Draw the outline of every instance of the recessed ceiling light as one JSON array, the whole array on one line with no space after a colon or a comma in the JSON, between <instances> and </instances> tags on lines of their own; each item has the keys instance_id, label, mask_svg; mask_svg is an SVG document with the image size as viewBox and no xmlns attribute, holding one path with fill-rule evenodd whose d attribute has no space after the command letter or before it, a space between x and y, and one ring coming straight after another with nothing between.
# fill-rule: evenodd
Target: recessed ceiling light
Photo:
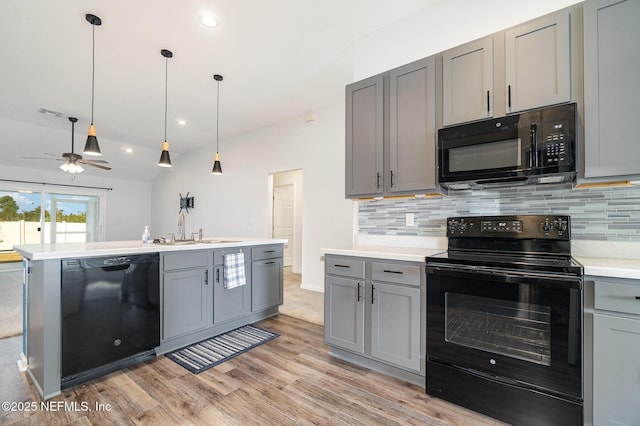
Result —
<instances>
[{"instance_id":1,"label":"recessed ceiling light","mask_svg":"<svg viewBox=\"0 0 640 426\"><path fill-rule=\"evenodd\" d=\"M132 153L133 151L134 150L130 147L124 147L120 148L126 153Z\"/></svg>"},{"instance_id":2,"label":"recessed ceiling light","mask_svg":"<svg viewBox=\"0 0 640 426\"><path fill-rule=\"evenodd\" d=\"M213 16L208 13L201 13L199 19L201 23L205 26L209 28L213 28L217 26L217 21Z\"/></svg>"},{"instance_id":3,"label":"recessed ceiling light","mask_svg":"<svg viewBox=\"0 0 640 426\"><path fill-rule=\"evenodd\" d=\"M177 119L176 121L178 125L183 126L187 125L186 124L186 120L182 119Z\"/></svg>"}]
</instances>

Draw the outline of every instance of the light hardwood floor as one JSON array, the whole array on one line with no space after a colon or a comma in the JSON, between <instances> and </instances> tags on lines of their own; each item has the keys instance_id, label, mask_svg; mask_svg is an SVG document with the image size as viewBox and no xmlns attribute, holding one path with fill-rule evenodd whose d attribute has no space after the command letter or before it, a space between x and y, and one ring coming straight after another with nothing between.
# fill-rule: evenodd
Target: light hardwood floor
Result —
<instances>
[{"instance_id":1,"label":"light hardwood floor","mask_svg":"<svg viewBox=\"0 0 640 426\"><path fill-rule=\"evenodd\" d=\"M214 425L292 425L321 424L354 425L402 424L423 425L498 425L495 420L426 395L424 389L330 357L323 342L323 327L305 321L281 315L262 321L256 325L282 334L278 338L198 375L194 375L163 356L67 390L55 400L59 411L47 411L39 407L34 411L0 411L0 424L59 425L117 424L122 425L144 424L163 425L175 424ZM24 374L18 373L15 362L20 346L20 337L0 340L0 401L40 403L36 393ZM96 404L109 404L110 410L95 411ZM91 411L81 411L85 403Z\"/></svg>"}]
</instances>

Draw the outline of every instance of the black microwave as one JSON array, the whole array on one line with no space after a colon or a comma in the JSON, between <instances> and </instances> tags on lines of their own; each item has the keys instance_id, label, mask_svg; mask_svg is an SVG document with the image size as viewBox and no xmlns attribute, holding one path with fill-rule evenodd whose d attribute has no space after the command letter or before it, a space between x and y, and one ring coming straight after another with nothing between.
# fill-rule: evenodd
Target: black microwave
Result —
<instances>
[{"instance_id":1,"label":"black microwave","mask_svg":"<svg viewBox=\"0 0 640 426\"><path fill-rule=\"evenodd\" d=\"M477 122L439 129L438 137L439 183L449 189L466 189L479 185L490 185L567 182L574 180L576 173L576 103L570 103Z\"/></svg>"}]
</instances>

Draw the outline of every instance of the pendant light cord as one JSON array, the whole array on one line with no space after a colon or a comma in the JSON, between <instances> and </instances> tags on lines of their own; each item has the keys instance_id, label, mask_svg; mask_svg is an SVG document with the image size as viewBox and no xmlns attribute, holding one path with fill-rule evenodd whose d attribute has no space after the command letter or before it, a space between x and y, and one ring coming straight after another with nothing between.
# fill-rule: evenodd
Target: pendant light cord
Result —
<instances>
[{"instance_id":1,"label":"pendant light cord","mask_svg":"<svg viewBox=\"0 0 640 426\"><path fill-rule=\"evenodd\" d=\"M94 115L94 99L95 77L95 27L96 25L92 23L92 64L92 97L91 104L91 125L93 125Z\"/></svg>"},{"instance_id":2,"label":"pendant light cord","mask_svg":"<svg viewBox=\"0 0 640 426\"><path fill-rule=\"evenodd\" d=\"M168 98L167 94L168 90L168 57L165 57L165 96L164 127L164 141L168 140L167 139L167 106Z\"/></svg>"},{"instance_id":3,"label":"pendant light cord","mask_svg":"<svg viewBox=\"0 0 640 426\"><path fill-rule=\"evenodd\" d=\"M220 152L219 151L219 104L220 92L219 94L220 88L220 80L218 80L217 83L217 96L216 117L216 153Z\"/></svg>"}]
</instances>

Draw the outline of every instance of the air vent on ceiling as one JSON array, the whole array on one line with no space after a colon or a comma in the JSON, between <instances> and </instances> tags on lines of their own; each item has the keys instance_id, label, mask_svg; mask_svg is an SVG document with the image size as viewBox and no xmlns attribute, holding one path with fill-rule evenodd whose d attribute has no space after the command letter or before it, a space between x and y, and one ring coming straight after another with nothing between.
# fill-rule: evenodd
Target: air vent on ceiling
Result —
<instances>
[{"instance_id":1,"label":"air vent on ceiling","mask_svg":"<svg viewBox=\"0 0 640 426\"><path fill-rule=\"evenodd\" d=\"M41 107L39 110L39 113L57 117L62 117L64 114L61 112L45 108Z\"/></svg>"}]
</instances>

